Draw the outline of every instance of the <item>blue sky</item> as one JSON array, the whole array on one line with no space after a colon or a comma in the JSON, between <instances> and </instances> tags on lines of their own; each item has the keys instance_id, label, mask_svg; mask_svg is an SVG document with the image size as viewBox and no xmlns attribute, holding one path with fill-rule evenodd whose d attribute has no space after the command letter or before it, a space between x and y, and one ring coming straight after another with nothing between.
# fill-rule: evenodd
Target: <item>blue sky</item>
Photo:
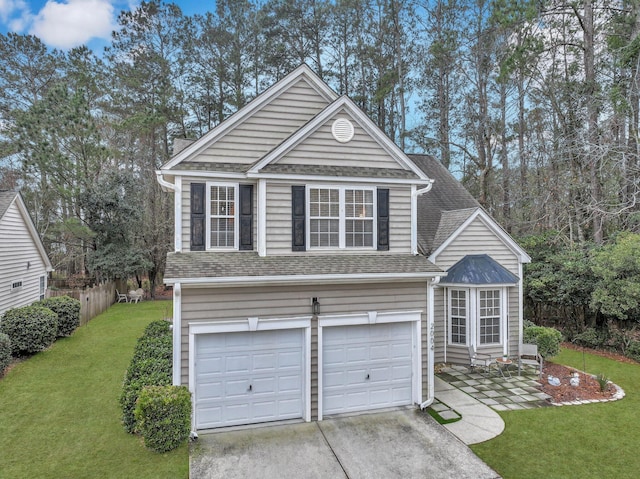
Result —
<instances>
[{"instance_id":1,"label":"blue sky","mask_svg":"<svg viewBox=\"0 0 640 479\"><path fill-rule=\"evenodd\" d=\"M95 51L100 50L110 41L111 32L116 28L117 15L123 10L130 10L141 2L138 0L0 0L0 33L12 32L37 35L48 46L66 51L76 46L86 44ZM214 0L180 0L172 2L179 5L185 14L201 13L216 6Z\"/></svg>"}]
</instances>

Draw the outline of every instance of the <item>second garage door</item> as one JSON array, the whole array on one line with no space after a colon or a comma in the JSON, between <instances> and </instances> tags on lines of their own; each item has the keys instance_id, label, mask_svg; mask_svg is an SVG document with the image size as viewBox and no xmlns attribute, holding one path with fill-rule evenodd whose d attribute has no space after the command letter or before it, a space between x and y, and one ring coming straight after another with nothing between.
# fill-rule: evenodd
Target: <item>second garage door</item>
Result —
<instances>
[{"instance_id":1,"label":"second garage door","mask_svg":"<svg viewBox=\"0 0 640 479\"><path fill-rule=\"evenodd\" d=\"M303 417L303 377L303 333L301 329L289 329L259 332L245 332L202 334L196 335L195 350L195 413L197 429L202 429L296 418Z\"/></svg>"},{"instance_id":2,"label":"second garage door","mask_svg":"<svg viewBox=\"0 0 640 479\"><path fill-rule=\"evenodd\" d=\"M368 325L340 326L323 328L323 338L322 405L323 415L360 411L364 410L412 404L412 323L408 322Z\"/></svg>"}]
</instances>

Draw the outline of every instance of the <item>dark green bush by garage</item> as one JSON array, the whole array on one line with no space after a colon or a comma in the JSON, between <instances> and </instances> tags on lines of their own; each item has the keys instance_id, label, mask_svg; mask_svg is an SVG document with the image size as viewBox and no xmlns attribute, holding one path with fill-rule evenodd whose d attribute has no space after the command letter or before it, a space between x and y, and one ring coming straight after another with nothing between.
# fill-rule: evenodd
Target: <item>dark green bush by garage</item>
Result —
<instances>
[{"instance_id":1,"label":"dark green bush by garage","mask_svg":"<svg viewBox=\"0 0 640 479\"><path fill-rule=\"evenodd\" d=\"M71 335L80 324L80 314L81 306L80 301L68 296L60 296L43 299L36 304L50 309L58 315L58 324L57 337L66 337Z\"/></svg>"},{"instance_id":2,"label":"dark green bush by garage","mask_svg":"<svg viewBox=\"0 0 640 479\"><path fill-rule=\"evenodd\" d=\"M11 341L12 353L14 356L39 352L47 348L55 341L58 327L57 324L57 315L49 309L36 305L12 309L5 312L0 325L0 332L7 334Z\"/></svg>"},{"instance_id":3,"label":"dark green bush by garage","mask_svg":"<svg viewBox=\"0 0 640 479\"><path fill-rule=\"evenodd\" d=\"M183 386L148 386L143 388L139 395L135 410L135 417L138 429L143 438L146 447L160 453L169 451L178 447L188 439L190 431L191 405L191 398L188 389Z\"/></svg>"},{"instance_id":4,"label":"dark green bush by garage","mask_svg":"<svg viewBox=\"0 0 640 479\"><path fill-rule=\"evenodd\" d=\"M172 378L172 337L168 322L160 320L149 324L142 336L138 339L130 365L125 374L120 401L123 415L122 420L125 430L130 433L134 433L138 430L134 414L137 400L141 390L147 386L157 386L170 385Z\"/></svg>"},{"instance_id":5,"label":"dark green bush by garage","mask_svg":"<svg viewBox=\"0 0 640 479\"><path fill-rule=\"evenodd\" d=\"M10 363L12 358L12 354L11 343L9 336L4 333L0 333L0 376L2 376L4 371Z\"/></svg>"}]
</instances>

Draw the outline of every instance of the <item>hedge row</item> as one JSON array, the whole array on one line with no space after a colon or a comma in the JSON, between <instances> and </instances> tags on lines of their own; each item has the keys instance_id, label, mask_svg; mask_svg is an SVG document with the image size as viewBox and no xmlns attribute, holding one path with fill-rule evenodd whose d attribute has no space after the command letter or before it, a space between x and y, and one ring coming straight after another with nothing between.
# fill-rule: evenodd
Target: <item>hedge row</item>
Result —
<instances>
[{"instance_id":1,"label":"hedge row","mask_svg":"<svg viewBox=\"0 0 640 479\"><path fill-rule=\"evenodd\" d=\"M170 386L172 377L172 337L169 323L159 319L148 324L142 336L138 339L130 365L125 374L120 401L123 426L128 433L141 433L147 447L159 452L165 452L176 448L188 437L190 429L191 406L190 393L184 388Z\"/></svg>"},{"instance_id":2,"label":"hedge row","mask_svg":"<svg viewBox=\"0 0 640 479\"><path fill-rule=\"evenodd\" d=\"M28 306L11 309L5 312L0 321L0 375L4 370L13 356L33 354L48 348L57 338L70 335L78 327L80 319L80 301L66 296L60 296L39 301ZM5 352L7 349L11 352L7 360Z\"/></svg>"}]
</instances>

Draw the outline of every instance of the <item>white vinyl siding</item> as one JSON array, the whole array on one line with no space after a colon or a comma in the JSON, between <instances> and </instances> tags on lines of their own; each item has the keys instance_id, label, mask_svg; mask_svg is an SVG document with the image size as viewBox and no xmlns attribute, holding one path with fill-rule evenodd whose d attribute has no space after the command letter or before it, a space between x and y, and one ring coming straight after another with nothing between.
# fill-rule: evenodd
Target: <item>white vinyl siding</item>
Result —
<instances>
[{"instance_id":1,"label":"white vinyl siding","mask_svg":"<svg viewBox=\"0 0 640 479\"><path fill-rule=\"evenodd\" d=\"M237 206L238 202L238 184L213 183L207 183L207 198L206 202L207 208L207 249L238 249L238 223L237 216L238 210Z\"/></svg>"},{"instance_id":2,"label":"white vinyl siding","mask_svg":"<svg viewBox=\"0 0 640 479\"><path fill-rule=\"evenodd\" d=\"M376 207L373 188L307 186L307 243L310 249L372 249L375 243L375 233L376 224L374 212Z\"/></svg>"},{"instance_id":3,"label":"white vinyl siding","mask_svg":"<svg viewBox=\"0 0 640 479\"><path fill-rule=\"evenodd\" d=\"M27 224L18 207L14 201L0 220L0 271L0 316L7 310L28 305L40 299L40 278L46 275L46 266L28 229Z\"/></svg>"}]
</instances>

